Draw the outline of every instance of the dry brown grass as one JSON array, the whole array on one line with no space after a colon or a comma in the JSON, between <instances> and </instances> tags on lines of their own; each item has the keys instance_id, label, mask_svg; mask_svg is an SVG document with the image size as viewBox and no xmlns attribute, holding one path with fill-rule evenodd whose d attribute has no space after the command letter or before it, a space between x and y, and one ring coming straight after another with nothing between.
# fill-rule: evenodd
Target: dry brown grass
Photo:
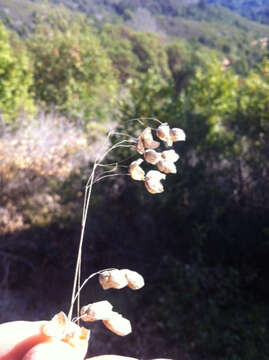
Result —
<instances>
[{"instance_id":1,"label":"dry brown grass","mask_svg":"<svg viewBox=\"0 0 269 360\"><path fill-rule=\"evenodd\" d=\"M15 133L8 133L3 136L0 143L0 179L1 183L0 192L0 232L7 233L21 230L26 228L30 225L47 224L53 221L54 216L60 216L64 213L68 214L72 209L72 204L64 204L58 190L60 186L72 176L79 175L80 169L88 164L92 150L84 133L64 118L53 116L44 116L35 123L22 128Z\"/></svg>"}]
</instances>

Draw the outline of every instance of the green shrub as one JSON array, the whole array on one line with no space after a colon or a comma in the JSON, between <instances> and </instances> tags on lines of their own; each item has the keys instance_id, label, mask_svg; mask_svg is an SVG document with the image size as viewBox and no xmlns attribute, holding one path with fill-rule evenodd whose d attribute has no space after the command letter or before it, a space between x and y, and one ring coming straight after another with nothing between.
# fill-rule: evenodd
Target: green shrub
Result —
<instances>
[{"instance_id":1,"label":"green shrub","mask_svg":"<svg viewBox=\"0 0 269 360\"><path fill-rule=\"evenodd\" d=\"M13 43L11 42L10 35L2 24L0 22L0 104L1 114L3 118L4 124L11 124L12 126L16 126L15 120L18 116L20 111L27 111L32 112L34 108L31 94L29 89L32 84L32 74L29 65L29 61L25 51L15 38L13 39Z\"/></svg>"},{"instance_id":2,"label":"green shrub","mask_svg":"<svg viewBox=\"0 0 269 360\"><path fill-rule=\"evenodd\" d=\"M37 101L47 108L54 106L58 110L70 115L75 119L79 119L85 127L90 120L105 120L114 105L116 95L117 83L115 75L110 60L89 27L85 24L81 25L74 23L62 28L44 25L40 25L34 34L26 41L32 58L34 69L34 90Z\"/></svg>"}]
</instances>

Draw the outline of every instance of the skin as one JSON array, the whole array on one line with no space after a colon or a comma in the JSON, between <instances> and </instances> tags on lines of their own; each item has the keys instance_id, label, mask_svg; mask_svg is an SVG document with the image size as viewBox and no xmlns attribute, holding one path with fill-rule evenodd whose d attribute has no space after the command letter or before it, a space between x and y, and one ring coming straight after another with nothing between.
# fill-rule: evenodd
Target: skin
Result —
<instances>
[{"instance_id":1,"label":"skin","mask_svg":"<svg viewBox=\"0 0 269 360\"><path fill-rule=\"evenodd\" d=\"M44 321L33 322L19 321L5 323L0 325L0 360L51 360L55 359L76 360L83 360L87 351L88 343L86 341L76 347L74 347L60 340L51 340L42 333L42 327L48 322ZM113 355L102 355L86 359L87 360L139 360L135 358Z\"/></svg>"}]
</instances>

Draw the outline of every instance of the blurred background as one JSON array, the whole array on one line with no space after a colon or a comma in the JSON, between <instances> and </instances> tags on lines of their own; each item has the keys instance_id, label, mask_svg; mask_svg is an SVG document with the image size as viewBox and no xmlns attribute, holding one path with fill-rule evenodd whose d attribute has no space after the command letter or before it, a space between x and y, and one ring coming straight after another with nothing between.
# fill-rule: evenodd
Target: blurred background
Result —
<instances>
[{"instance_id":1,"label":"blurred background","mask_svg":"<svg viewBox=\"0 0 269 360\"><path fill-rule=\"evenodd\" d=\"M269 4L267 0L246 1L208 0L0 0L0 296L1 321L48 319L61 310L68 311L80 232L84 188L91 170L95 155L105 140L107 131L112 128L135 136L142 127L129 119L141 117L154 117L186 132L187 142L175 143L175 149L180 155L178 174L167 176L164 194L150 195L141 183L135 183L126 176L109 178L95 185L87 224L82 265L83 278L102 268L113 267L134 269L144 275L147 286L135 293L129 289L102 291L94 278L82 291L82 305L106 298L113 303L116 310L132 321L133 333L125 338L119 338L98 323L93 325L89 354L115 353L143 358L166 357L183 360L261 360L269 358L269 292L268 288L269 224L268 158L269 150ZM107 162L136 159L135 153L122 148L111 154Z\"/></svg>"}]
</instances>

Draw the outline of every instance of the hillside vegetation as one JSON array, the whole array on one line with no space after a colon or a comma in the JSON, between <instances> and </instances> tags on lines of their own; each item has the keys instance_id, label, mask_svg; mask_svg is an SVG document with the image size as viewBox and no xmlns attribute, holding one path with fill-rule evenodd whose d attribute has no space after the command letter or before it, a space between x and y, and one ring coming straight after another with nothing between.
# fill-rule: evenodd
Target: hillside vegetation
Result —
<instances>
[{"instance_id":1,"label":"hillside vegetation","mask_svg":"<svg viewBox=\"0 0 269 360\"><path fill-rule=\"evenodd\" d=\"M237 12L243 16L244 16L254 21L257 21L262 23L267 24L269 23L269 5L267 0L254 0L250 1L246 0L207 0L208 3L213 4L219 4L232 10Z\"/></svg>"},{"instance_id":2,"label":"hillside vegetation","mask_svg":"<svg viewBox=\"0 0 269 360\"><path fill-rule=\"evenodd\" d=\"M143 119L153 117L186 131L186 142L175 143L175 149L180 155L175 176L167 175L164 193L152 195L146 192L143 184L133 182L127 175L129 162L135 158L129 148L121 147L108 156L109 172L116 167L117 176L96 184L85 238L82 272L87 275L99 269L109 267L132 268L144 274L148 286L136 296L126 292L123 298L112 292L107 295L130 315L135 331L123 342L100 331L100 340L91 344L91 355L103 352L117 353L142 358L156 358L224 360L267 360L269 336L268 279L269 194L268 181L269 112L268 97L269 90L268 27L248 20L226 9L201 2L155 1L66 1L50 2L23 0L0 1L2 22L0 26L0 234L0 284L8 297L10 311L1 313L1 321L24 317L50 317L60 306L64 311L68 306L79 232L84 188L96 154L101 149L107 130L113 128L134 138L147 125L156 128L156 122ZM95 290L84 292L87 303L101 295ZM18 305L21 298L25 303L23 308ZM143 125L133 119L142 118Z\"/></svg>"}]
</instances>

